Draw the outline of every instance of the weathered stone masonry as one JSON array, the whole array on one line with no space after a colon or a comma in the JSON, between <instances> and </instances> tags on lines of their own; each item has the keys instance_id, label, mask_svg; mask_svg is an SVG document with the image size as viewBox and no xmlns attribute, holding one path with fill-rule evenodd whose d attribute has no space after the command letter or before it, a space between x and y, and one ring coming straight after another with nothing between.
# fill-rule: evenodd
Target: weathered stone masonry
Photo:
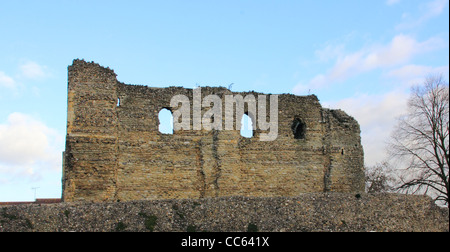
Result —
<instances>
[{"instance_id":1,"label":"weathered stone masonry","mask_svg":"<svg viewBox=\"0 0 450 252\"><path fill-rule=\"evenodd\" d=\"M238 130L176 130L173 135L159 133L158 112L164 108L174 111L170 104L171 98L176 95L187 95L192 103L193 90L180 87L158 88L124 84L118 81L113 70L80 60L75 60L68 70L68 108L66 146L63 169L63 200L67 202L78 201L124 201L150 199L202 198L228 196L265 197L294 196L308 192L355 192L364 190L363 150L361 145L359 123L342 111L322 108L316 96L297 96L289 94L278 95L278 138L274 141L264 142L259 140L260 129L255 129L253 138L243 138ZM222 97L228 94L241 94L244 98L247 94L260 95L254 92L237 93L221 87L202 87L202 98L212 93Z\"/></svg>"}]
</instances>

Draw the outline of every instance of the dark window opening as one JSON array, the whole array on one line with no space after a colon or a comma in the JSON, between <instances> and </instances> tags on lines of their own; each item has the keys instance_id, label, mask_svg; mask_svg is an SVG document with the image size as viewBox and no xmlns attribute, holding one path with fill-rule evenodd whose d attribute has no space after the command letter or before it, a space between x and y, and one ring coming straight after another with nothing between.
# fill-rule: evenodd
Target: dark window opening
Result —
<instances>
[{"instance_id":1,"label":"dark window opening","mask_svg":"<svg viewBox=\"0 0 450 252\"><path fill-rule=\"evenodd\" d=\"M301 120L296 118L293 123L292 125L292 129L294 136L295 139L305 139L306 131L306 124L302 121Z\"/></svg>"}]
</instances>

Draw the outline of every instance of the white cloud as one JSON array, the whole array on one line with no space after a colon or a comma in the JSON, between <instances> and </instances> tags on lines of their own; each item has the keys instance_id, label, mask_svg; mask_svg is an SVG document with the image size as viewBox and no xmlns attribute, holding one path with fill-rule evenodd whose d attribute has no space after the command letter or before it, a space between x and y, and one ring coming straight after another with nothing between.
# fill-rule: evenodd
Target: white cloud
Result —
<instances>
[{"instance_id":1,"label":"white cloud","mask_svg":"<svg viewBox=\"0 0 450 252\"><path fill-rule=\"evenodd\" d=\"M48 73L46 72L47 68L46 66L42 66L34 62L30 61L27 62L19 66L22 76L23 76L29 79L42 79L48 76Z\"/></svg>"},{"instance_id":2,"label":"white cloud","mask_svg":"<svg viewBox=\"0 0 450 252\"><path fill-rule=\"evenodd\" d=\"M321 61L327 62L328 61L332 59L338 58L344 54L344 50L345 46L344 44L334 45L328 44L325 48L317 50L315 52L316 57Z\"/></svg>"},{"instance_id":3,"label":"white cloud","mask_svg":"<svg viewBox=\"0 0 450 252\"><path fill-rule=\"evenodd\" d=\"M313 90L322 89L336 82L342 81L362 73L381 68L391 68L409 62L414 56L444 47L446 43L439 37L433 37L423 42L419 42L412 37L407 35L399 34L393 38L389 44L383 45L372 45L351 53L345 54L338 57L333 67L325 74L321 74L317 75L306 84L302 83L297 84L292 91L296 94L302 93L306 90ZM326 48L320 53L331 50Z\"/></svg>"},{"instance_id":4,"label":"white cloud","mask_svg":"<svg viewBox=\"0 0 450 252\"><path fill-rule=\"evenodd\" d=\"M343 110L347 113L352 116L359 122L361 129L361 136L364 149L365 159L365 163L370 166L383 161L386 157L386 142L388 141L396 123L396 118L406 112L407 99L409 95L400 90L396 90L385 94L379 95L372 95L364 94L334 102L322 103L325 107L338 108Z\"/></svg>"},{"instance_id":5,"label":"white cloud","mask_svg":"<svg viewBox=\"0 0 450 252\"><path fill-rule=\"evenodd\" d=\"M41 176L42 172L59 170L61 165L61 148L63 141L63 137L54 130L48 127L43 123L26 114L18 113L13 113L8 116L6 123L0 125L0 173L2 177L14 177L37 178Z\"/></svg>"},{"instance_id":6,"label":"white cloud","mask_svg":"<svg viewBox=\"0 0 450 252\"><path fill-rule=\"evenodd\" d=\"M13 92L12 95L19 95L22 91L26 90L28 85L30 81L40 81L52 76L50 72L48 71L48 67L44 66L32 61L27 61L17 67L18 71L13 77L9 76L4 72L0 71L0 89L8 89ZM39 88L34 85L31 89L34 94L37 95L39 94ZM2 94L0 91L0 97Z\"/></svg>"},{"instance_id":7,"label":"white cloud","mask_svg":"<svg viewBox=\"0 0 450 252\"><path fill-rule=\"evenodd\" d=\"M5 74L4 72L0 71L0 87L5 87L11 89L15 88L16 84L15 80L11 77Z\"/></svg>"},{"instance_id":8,"label":"white cloud","mask_svg":"<svg viewBox=\"0 0 450 252\"><path fill-rule=\"evenodd\" d=\"M340 81L344 80L357 71L360 72L361 70L357 69L361 67L361 65L363 58L364 52L361 51L346 55L341 58L338 59L334 66L329 73L327 77L327 82L332 80L336 81Z\"/></svg>"},{"instance_id":9,"label":"white cloud","mask_svg":"<svg viewBox=\"0 0 450 252\"><path fill-rule=\"evenodd\" d=\"M393 78L399 81L406 86L410 86L414 85L421 84L425 78L429 75L436 75L443 74L444 78L448 78L449 74L449 65L437 67L425 66L421 65L409 64L411 65L406 65L399 68L389 71L386 75L386 77Z\"/></svg>"},{"instance_id":10,"label":"white cloud","mask_svg":"<svg viewBox=\"0 0 450 252\"><path fill-rule=\"evenodd\" d=\"M426 4L424 15L421 18L426 20L440 15L448 4L448 0L436 0Z\"/></svg>"},{"instance_id":11,"label":"white cloud","mask_svg":"<svg viewBox=\"0 0 450 252\"><path fill-rule=\"evenodd\" d=\"M424 4L420 6L421 13L419 17L414 19L408 14L404 13L402 17L406 20L396 26L397 29L402 30L415 28L423 24L429 20L433 18L438 17L444 10L447 6L449 1L447 0L433 0L435 1L431 1Z\"/></svg>"},{"instance_id":12,"label":"white cloud","mask_svg":"<svg viewBox=\"0 0 450 252\"><path fill-rule=\"evenodd\" d=\"M414 54L417 50L420 51L421 44L411 37L401 34L396 36L395 36L389 45L376 49L372 52L365 56L362 62L357 62L356 64L362 63L361 70L369 70L374 69L379 67L383 67L395 65L408 61Z\"/></svg>"}]
</instances>

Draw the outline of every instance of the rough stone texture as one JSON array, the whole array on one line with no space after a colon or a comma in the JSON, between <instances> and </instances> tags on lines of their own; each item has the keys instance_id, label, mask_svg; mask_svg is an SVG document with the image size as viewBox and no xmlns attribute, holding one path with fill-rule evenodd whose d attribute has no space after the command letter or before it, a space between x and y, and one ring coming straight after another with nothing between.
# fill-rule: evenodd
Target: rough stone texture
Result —
<instances>
[{"instance_id":1,"label":"rough stone texture","mask_svg":"<svg viewBox=\"0 0 450 252\"><path fill-rule=\"evenodd\" d=\"M364 192L364 168L359 123L342 111L322 108L316 96L298 96L287 94L278 95L278 137L275 141L263 142L257 137L263 132L258 126L254 132L254 137L249 139L241 136L239 130L180 130L171 135L162 134L158 130L158 113L163 107L173 111L177 109L170 106L170 100L175 95L186 95L190 100L192 112L193 90L179 87L157 88L119 83L113 70L80 60L75 60L68 70L68 108L66 146L63 169L63 202L84 201L114 201L222 197L226 196L283 197L310 192ZM256 92L238 93L220 87L202 87L202 98L210 94L216 94L223 99L224 95L264 95ZM305 130L304 139L295 139L292 127L295 120L303 122ZM195 117L191 111L191 124ZM203 107L202 114L210 109Z\"/></svg>"},{"instance_id":2,"label":"rough stone texture","mask_svg":"<svg viewBox=\"0 0 450 252\"><path fill-rule=\"evenodd\" d=\"M449 215L448 208L438 208L429 197L388 194L308 193L296 197L252 198L239 196L198 199L183 199L117 202L100 202L92 203L80 202L43 205L29 205L9 206L0 208L0 231L7 232L16 231L51 232L58 231L99 232L132 231L178 232L193 231L231 231L246 232L251 224L261 232L296 232L300 231L313 232L326 232L330 231L351 232L449 232Z\"/></svg>"}]
</instances>

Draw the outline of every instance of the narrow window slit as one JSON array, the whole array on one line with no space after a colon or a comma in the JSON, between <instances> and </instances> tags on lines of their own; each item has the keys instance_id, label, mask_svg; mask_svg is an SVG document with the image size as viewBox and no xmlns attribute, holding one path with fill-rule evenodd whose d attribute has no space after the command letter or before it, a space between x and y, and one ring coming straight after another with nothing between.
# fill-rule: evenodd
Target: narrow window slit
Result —
<instances>
[{"instance_id":1,"label":"narrow window slit","mask_svg":"<svg viewBox=\"0 0 450 252\"><path fill-rule=\"evenodd\" d=\"M248 114L244 114L241 120L241 127L240 132L241 136L245 137L246 138L251 138L254 136L254 132L253 129L254 129L253 125L254 123L252 119Z\"/></svg>"}]
</instances>

